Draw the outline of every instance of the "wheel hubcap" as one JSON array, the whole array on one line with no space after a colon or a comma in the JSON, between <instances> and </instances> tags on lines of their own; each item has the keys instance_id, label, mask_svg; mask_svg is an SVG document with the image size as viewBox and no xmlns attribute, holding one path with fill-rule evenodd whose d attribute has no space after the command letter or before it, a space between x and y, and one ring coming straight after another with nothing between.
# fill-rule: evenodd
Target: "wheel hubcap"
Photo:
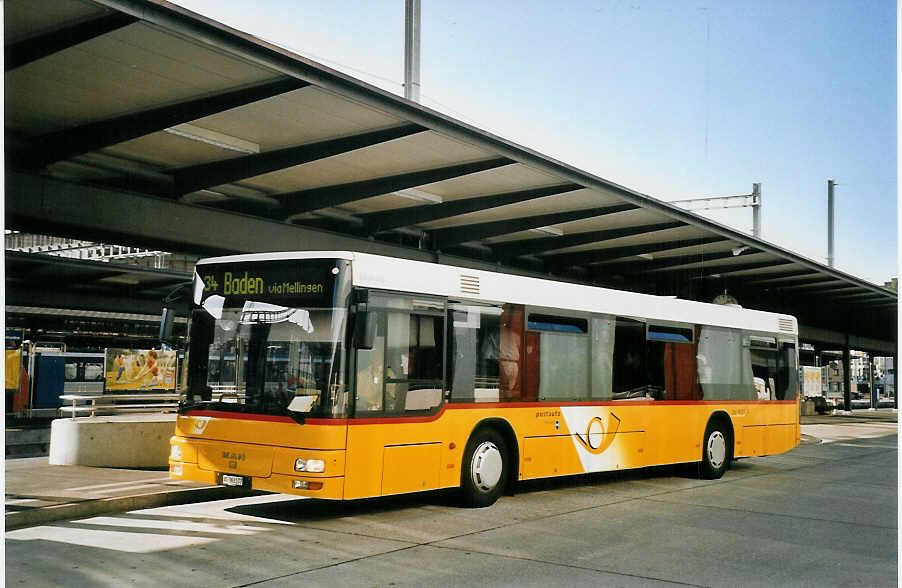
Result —
<instances>
[{"instance_id":1,"label":"wheel hubcap","mask_svg":"<svg viewBox=\"0 0 902 588\"><path fill-rule=\"evenodd\" d=\"M471 476L474 484L481 492L489 492L495 488L499 482L501 477L503 466L503 461L501 453L497 446L493 443L489 441L485 441L478 446L474 452L471 464Z\"/></svg>"},{"instance_id":2,"label":"wheel hubcap","mask_svg":"<svg viewBox=\"0 0 902 588\"><path fill-rule=\"evenodd\" d=\"M707 449L707 453L709 461L714 468L720 468L726 460L726 441L724 435L719 431L715 431L708 437Z\"/></svg>"}]
</instances>

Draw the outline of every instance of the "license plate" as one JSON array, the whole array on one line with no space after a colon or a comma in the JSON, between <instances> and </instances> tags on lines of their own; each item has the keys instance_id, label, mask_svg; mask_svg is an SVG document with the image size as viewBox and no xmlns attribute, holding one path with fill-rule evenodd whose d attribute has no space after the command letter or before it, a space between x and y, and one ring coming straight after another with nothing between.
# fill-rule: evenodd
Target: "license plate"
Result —
<instances>
[{"instance_id":1,"label":"license plate","mask_svg":"<svg viewBox=\"0 0 902 588\"><path fill-rule=\"evenodd\" d=\"M244 486L245 481L243 476L223 474L221 478L221 484L227 486L235 486L239 487Z\"/></svg>"}]
</instances>

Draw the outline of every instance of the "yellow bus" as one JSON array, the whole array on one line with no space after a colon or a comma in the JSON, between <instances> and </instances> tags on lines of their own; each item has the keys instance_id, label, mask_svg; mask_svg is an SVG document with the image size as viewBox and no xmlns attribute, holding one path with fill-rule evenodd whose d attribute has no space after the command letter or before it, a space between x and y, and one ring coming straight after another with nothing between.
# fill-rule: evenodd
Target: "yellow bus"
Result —
<instances>
[{"instance_id":1,"label":"yellow bus","mask_svg":"<svg viewBox=\"0 0 902 588\"><path fill-rule=\"evenodd\" d=\"M799 444L797 321L791 316L541 279L353 252L294 252L219 257L201 260L196 267L184 388L169 460L171 477L325 499L346 500L456 487L470 506L488 506L519 480L696 461L704 478L720 478L735 458L783 453Z\"/></svg>"}]
</instances>

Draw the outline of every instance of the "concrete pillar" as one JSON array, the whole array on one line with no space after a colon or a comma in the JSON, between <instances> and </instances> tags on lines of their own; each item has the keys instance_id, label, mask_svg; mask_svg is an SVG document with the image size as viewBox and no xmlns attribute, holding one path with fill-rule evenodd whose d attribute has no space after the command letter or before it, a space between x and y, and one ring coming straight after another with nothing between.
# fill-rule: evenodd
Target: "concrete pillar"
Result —
<instances>
[{"instance_id":1,"label":"concrete pillar","mask_svg":"<svg viewBox=\"0 0 902 588\"><path fill-rule=\"evenodd\" d=\"M896 353L892 356L893 368L893 389L894 409L898 411L898 376L896 366L897 366L898 348L898 343L896 346Z\"/></svg>"},{"instance_id":2,"label":"concrete pillar","mask_svg":"<svg viewBox=\"0 0 902 588\"><path fill-rule=\"evenodd\" d=\"M843 383L844 411L848 412L851 411L851 375L850 354L850 350L848 342L848 335L846 335L846 343L843 349L842 363L843 365Z\"/></svg>"},{"instance_id":3,"label":"concrete pillar","mask_svg":"<svg viewBox=\"0 0 902 588\"><path fill-rule=\"evenodd\" d=\"M875 409L879 408L879 396L875 387L874 379L875 361L873 354L868 354L868 368L869 372L868 376L869 386L869 391L871 399L871 408Z\"/></svg>"}]
</instances>

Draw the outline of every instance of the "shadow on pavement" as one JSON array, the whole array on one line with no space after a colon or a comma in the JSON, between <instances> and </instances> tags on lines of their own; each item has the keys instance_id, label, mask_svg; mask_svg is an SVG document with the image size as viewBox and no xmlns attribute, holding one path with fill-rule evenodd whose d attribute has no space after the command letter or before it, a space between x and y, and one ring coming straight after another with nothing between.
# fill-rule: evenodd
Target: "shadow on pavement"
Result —
<instances>
[{"instance_id":1,"label":"shadow on pavement","mask_svg":"<svg viewBox=\"0 0 902 588\"><path fill-rule=\"evenodd\" d=\"M462 503L456 488L410 494L343 501L337 501L303 498L237 506L225 509L232 513L287 522L328 520L364 514L376 514L426 506L467 509ZM672 477L677 478L698 479L697 465L690 463L642 468L638 469L575 475L518 482L511 494L528 494L560 489L582 487L597 487L620 482Z\"/></svg>"}]
</instances>

